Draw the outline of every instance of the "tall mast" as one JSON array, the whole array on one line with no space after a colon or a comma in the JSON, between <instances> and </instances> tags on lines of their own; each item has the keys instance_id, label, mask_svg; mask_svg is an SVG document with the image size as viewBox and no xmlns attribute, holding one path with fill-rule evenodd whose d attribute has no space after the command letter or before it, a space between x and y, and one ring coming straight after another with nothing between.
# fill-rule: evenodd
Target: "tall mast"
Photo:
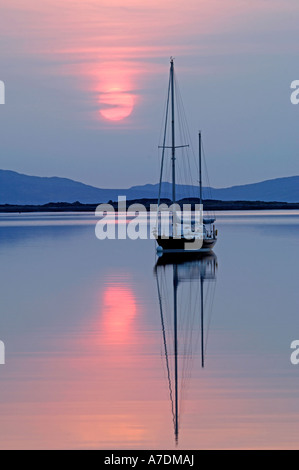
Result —
<instances>
[{"instance_id":1,"label":"tall mast","mask_svg":"<svg viewBox=\"0 0 299 470\"><path fill-rule=\"evenodd\" d=\"M202 144L201 131L199 131L199 176L200 194L200 204L202 204Z\"/></svg>"},{"instance_id":2,"label":"tall mast","mask_svg":"<svg viewBox=\"0 0 299 470\"><path fill-rule=\"evenodd\" d=\"M173 266L173 274L174 296L174 348L175 370L175 427L175 434L176 444L178 443L179 427L179 420L178 397L178 330L177 323L178 325L177 318L177 301L178 279L178 267L175 263Z\"/></svg>"},{"instance_id":3,"label":"tall mast","mask_svg":"<svg viewBox=\"0 0 299 470\"><path fill-rule=\"evenodd\" d=\"M158 208L160 205L161 198L162 184L163 174L164 160L166 145L167 127L168 123L169 107L170 94L171 82L171 78L169 77L168 91L167 96L167 101L166 110L165 123L164 134L163 143L162 150L163 148L162 155L161 163L160 176L159 186L158 203Z\"/></svg>"},{"instance_id":4,"label":"tall mast","mask_svg":"<svg viewBox=\"0 0 299 470\"><path fill-rule=\"evenodd\" d=\"M164 153L166 148L172 150L172 158L171 156L172 164L172 201L174 205L176 202L176 169L175 164L176 156L175 152L177 148L189 147L189 145L183 145L175 146L175 93L174 70L174 60L171 56L170 64L171 63L169 79L168 96L167 98L166 115L164 133L163 145L158 147L163 149L161 166L160 175L159 194L158 201L160 204L163 172L164 157ZM171 132L172 136L171 146L165 146L166 140L168 118L168 111L171 103Z\"/></svg>"},{"instance_id":5,"label":"tall mast","mask_svg":"<svg viewBox=\"0 0 299 470\"><path fill-rule=\"evenodd\" d=\"M174 205L176 201L176 194L175 187L176 183L175 164L175 116L174 95L174 61L172 57L171 59L171 67L170 71L171 87L171 96L172 118L172 122L171 120L172 126L172 174L172 201Z\"/></svg>"},{"instance_id":6,"label":"tall mast","mask_svg":"<svg viewBox=\"0 0 299 470\"><path fill-rule=\"evenodd\" d=\"M203 287L204 279L202 274L201 273L200 283L200 287L201 295L200 293L201 312L201 344L202 368L204 368L205 364L204 335L204 294Z\"/></svg>"}]
</instances>

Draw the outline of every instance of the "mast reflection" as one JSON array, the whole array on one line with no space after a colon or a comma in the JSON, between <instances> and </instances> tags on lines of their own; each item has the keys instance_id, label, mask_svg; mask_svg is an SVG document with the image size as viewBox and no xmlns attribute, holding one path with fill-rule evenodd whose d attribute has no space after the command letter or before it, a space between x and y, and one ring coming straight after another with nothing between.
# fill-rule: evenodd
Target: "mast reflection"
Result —
<instances>
[{"instance_id":1,"label":"mast reflection","mask_svg":"<svg viewBox=\"0 0 299 470\"><path fill-rule=\"evenodd\" d=\"M205 337L209 331L205 324L205 314L207 319L211 316L216 283L216 277L218 265L216 255L211 252L207 254L200 253L176 254L165 254L157 260L154 271L157 283L164 351L165 356L169 391L172 409L175 439L178 445L180 403L182 399L182 390L187 377L191 377L191 361L200 349L201 367L205 368L205 357L207 341ZM208 287L204 289L207 282Z\"/></svg>"}]
</instances>

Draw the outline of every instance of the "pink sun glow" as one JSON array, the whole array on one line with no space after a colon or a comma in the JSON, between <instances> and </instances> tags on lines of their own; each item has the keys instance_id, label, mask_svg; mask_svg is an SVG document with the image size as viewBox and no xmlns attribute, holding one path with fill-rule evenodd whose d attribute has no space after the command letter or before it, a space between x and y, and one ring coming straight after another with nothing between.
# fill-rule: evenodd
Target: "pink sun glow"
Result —
<instances>
[{"instance_id":1,"label":"pink sun glow","mask_svg":"<svg viewBox=\"0 0 299 470\"><path fill-rule=\"evenodd\" d=\"M118 88L112 88L111 90L100 95L99 102L101 106L100 113L103 118L112 121L120 121L130 116L134 108L135 102L135 97L131 94Z\"/></svg>"}]
</instances>

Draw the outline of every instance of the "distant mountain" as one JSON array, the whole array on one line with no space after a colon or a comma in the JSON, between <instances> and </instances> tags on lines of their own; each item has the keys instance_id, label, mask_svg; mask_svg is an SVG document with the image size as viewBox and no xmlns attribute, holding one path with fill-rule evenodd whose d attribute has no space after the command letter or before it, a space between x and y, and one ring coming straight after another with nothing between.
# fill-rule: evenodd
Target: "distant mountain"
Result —
<instances>
[{"instance_id":1,"label":"distant mountain","mask_svg":"<svg viewBox=\"0 0 299 470\"><path fill-rule=\"evenodd\" d=\"M23 175L12 171L0 170L0 204L17 204L21 205L32 204L45 204L51 202L72 202L79 201L82 203L95 203L116 197L119 192L112 190L103 190L74 181L70 179L55 177L48 178Z\"/></svg>"},{"instance_id":2,"label":"distant mountain","mask_svg":"<svg viewBox=\"0 0 299 470\"><path fill-rule=\"evenodd\" d=\"M111 200L115 201L119 195L124 195L128 199L157 198L158 192L158 184L152 185L135 186L128 189L101 189L68 179L56 177L47 178L24 175L12 171L0 170L0 204L31 205L40 205L52 202L73 202L78 201L85 204L107 202ZM203 195L205 199L214 199L226 201L242 200L247 201L260 201L299 202L299 176L294 176L263 181L263 182L225 188L203 188ZM178 185L177 190L177 198L181 199L188 196L198 196L198 187ZM163 183L162 197L171 197L171 183Z\"/></svg>"},{"instance_id":3,"label":"distant mountain","mask_svg":"<svg viewBox=\"0 0 299 470\"><path fill-rule=\"evenodd\" d=\"M212 189L212 199L229 200L241 200L254 201L258 200L268 202L272 201L287 202L299 202L299 176L279 178L256 183L220 189Z\"/></svg>"}]
</instances>

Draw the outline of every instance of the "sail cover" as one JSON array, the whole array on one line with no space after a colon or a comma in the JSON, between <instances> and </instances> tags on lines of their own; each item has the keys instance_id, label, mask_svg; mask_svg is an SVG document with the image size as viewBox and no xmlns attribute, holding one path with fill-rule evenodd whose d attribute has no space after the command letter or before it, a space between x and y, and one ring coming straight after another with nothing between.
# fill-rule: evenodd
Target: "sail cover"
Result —
<instances>
[{"instance_id":1,"label":"sail cover","mask_svg":"<svg viewBox=\"0 0 299 470\"><path fill-rule=\"evenodd\" d=\"M203 220L203 224L211 224L215 222L216 220L216 218L204 218Z\"/></svg>"}]
</instances>

